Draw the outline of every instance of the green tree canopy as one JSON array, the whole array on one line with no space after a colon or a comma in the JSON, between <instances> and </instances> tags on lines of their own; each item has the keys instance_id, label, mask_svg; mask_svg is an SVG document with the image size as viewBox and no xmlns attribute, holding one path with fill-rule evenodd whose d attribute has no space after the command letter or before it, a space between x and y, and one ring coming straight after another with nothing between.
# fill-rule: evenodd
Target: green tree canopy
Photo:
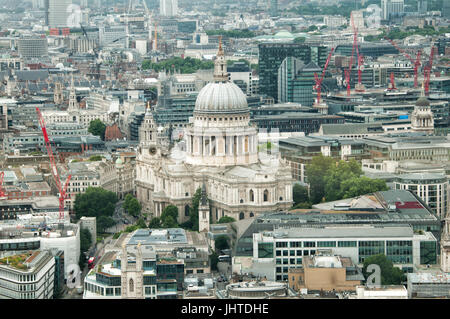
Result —
<instances>
[{"instance_id":1,"label":"green tree canopy","mask_svg":"<svg viewBox=\"0 0 450 319\"><path fill-rule=\"evenodd\" d=\"M168 215L164 220L162 223L162 227L165 228L174 228L178 227L178 225L176 221L173 217L172 215Z\"/></svg>"},{"instance_id":2,"label":"green tree canopy","mask_svg":"<svg viewBox=\"0 0 450 319\"><path fill-rule=\"evenodd\" d=\"M367 279L370 274L367 273L367 267L371 264L376 264L380 266L381 272L381 285L400 285L405 280L405 276L401 269L394 267L392 262L383 254L378 254L365 259L363 267L363 274L367 281Z\"/></svg>"},{"instance_id":3,"label":"green tree canopy","mask_svg":"<svg viewBox=\"0 0 450 319\"><path fill-rule=\"evenodd\" d=\"M326 157L321 154L321 155L312 158L312 163L306 166L306 173L310 186L310 190L311 202L314 204L321 202L325 195L325 177L329 168L335 163L334 159L330 157Z\"/></svg>"},{"instance_id":4,"label":"green tree canopy","mask_svg":"<svg viewBox=\"0 0 450 319\"><path fill-rule=\"evenodd\" d=\"M177 207L173 205L168 205L170 206L165 207L162 213L160 218L164 228L172 228L177 226L178 212L179 214L178 209ZM171 227L165 226L169 224L173 226L169 226Z\"/></svg>"},{"instance_id":5,"label":"green tree canopy","mask_svg":"<svg viewBox=\"0 0 450 319\"><path fill-rule=\"evenodd\" d=\"M254 32L250 31L249 29L237 30L228 30L228 31L221 29L217 30L206 30L207 35L221 35L225 37L234 38L252 38L256 36Z\"/></svg>"},{"instance_id":6,"label":"green tree canopy","mask_svg":"<svg viewBox=\"0 0 450 319\"><path fill-rule=\"evenodd\" d=\"M156 72L165 71L163 70L172 71L179 71L183 74L187 74L194 73L200 69L206 70L214 68L214 62L210 61L204 61L197 59L189 57L183 59L179 57L175 57L160 62L154 63L149 60L143 61L142 66L142 70L152 69Z\"/></svg>"},{"instance_id":7,"label":"green tree canopy","mask_svg":"<svg viewBox=\"0 0 450 319\"><path fill-rule=\"evenodd\" d=\"M293 187L293 197L294 205L301 203L309 202L309 198L308 191L307 187L303 186L299 184L295 184Z\"/></svg>"},{"instance_id":8,"label":"green tree canopy","mask_svg":"<svg viewBox=\"0 0 450 319\"><path fill-rule=\"evenodd\" d=\"M108 216L101 216L97 218L97 228L100 233L104 233L106 230L107 229L115 225L116 223L112 217Z\"/></svg>"},{"instance_id":9,"label":"green tree canopy","mask_svg":"<svg viewBox=\"0 0 450 319\"><path fill-rule=\"evenodd\" d=\"M229 223L237 221L233 218L229 216L224 216L222 217L221 217L217 223L220 224L225 223Z\"/></svg>"},{"instance_id":10,"label":"green tree canopy","mask_svg":"<svg viewBox=\"0 0 450 319\"><path fill-rule=\"evenodd\" d=\"M217 252L217 250L221 250L228 249L229 248L228 237L223 235L222 236L218 236L215 240L215 248Z\"/></svg>"},{"instance_id":11,"label":"green tree canopy","mask_svg":"<svg viewBox=\"0 0 450 319\"><path fill-rule=\"evenodd\" d=\"M91 234L88 229L84 228L83 227L80 231L80 250L82 254L86 252L90 247L92 243L92 238Z\"/></svg>"},{"instance_id":12,"label":"green tree canopy","mask_svg":"<svg viewBox=\"0 0 450 319\"><path fill-rule=\"evenodd\" d=\"M160 218L156 217L155 217L151 219L149 224L148 227L148 228L153 229L157 229L162 227L162 223Z\"/></svg>"},{"instance_id":13,"label":"green tree canopy","mask_svg":"<svg viewBox=\"0 0 450 319\"><path fill-rule=\"evenodd\" d=\"M130 215L134 217L138 217L140 215L142 207L138 200L132 195L131 194L127 194L125 197L124 204L123 202L123 207Z\"/></svg>"},{"instance_id":14,"label":"green tree canopy","mask_svg":"<svg viewBox=\"0 0 450 319\"><path fill-rule=\"evenodd\" d=\"M388 189L385 180L371 179L362 175L361 165L353 159L349 161L340 161L336 162L333 158L321 155L313 158L311 164L307 165L306 169L306 173L310 187L310 201L314 204L319 203L324 200L327 201L333 201L362 195L379 191L384 191Z\"/></svg>"},{"instance_id":15,"label":"green tree canopy","mask_svg":"<svg viewBox=\"0 0 450 319\"><path fill-rule=\"evenodd\" d=\"M102 137L100 138L103 140L104 140L106 128L106 126L101 120L97 119L92 121L91 121L89 125L88 132L96 136Z\"/></svg>"},{"instance_id":16,"label":"green tree canopy","mask_svg":"<svg viewBox=\"0 0 450 319\"><path fill-rule=\"evenodd\" d=\"M89 187L85 193L79 194L75 197L74 209L77 220L84 216L89 217L97 217L97 228L101 233L107 228L112 227L115 223L112 217L115 209L115 205L118 201L117 196L114 192L109 191L102 188L97 188Z\"/></svg>"}]
</instances>

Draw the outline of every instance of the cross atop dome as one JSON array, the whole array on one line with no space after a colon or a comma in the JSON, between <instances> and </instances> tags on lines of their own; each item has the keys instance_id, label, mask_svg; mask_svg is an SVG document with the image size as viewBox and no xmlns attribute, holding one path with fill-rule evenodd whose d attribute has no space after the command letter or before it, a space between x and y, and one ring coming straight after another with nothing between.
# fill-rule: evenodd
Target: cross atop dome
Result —
<instances>
[{"instance_id":1,"label":"cross atop dome","mask_svg":"<svg viewBox=\"0 0 450 319\"><path fill-rule=\"evenodd\" d=\"M218 52L216 56L214 70L214 82L218 83L223 82L221 83L228 82L229 78L229 76L227 72L227 65L224 52L222 45L222 38L220 35L219 40L219 47Z\"/></svg>"}]
</instances>

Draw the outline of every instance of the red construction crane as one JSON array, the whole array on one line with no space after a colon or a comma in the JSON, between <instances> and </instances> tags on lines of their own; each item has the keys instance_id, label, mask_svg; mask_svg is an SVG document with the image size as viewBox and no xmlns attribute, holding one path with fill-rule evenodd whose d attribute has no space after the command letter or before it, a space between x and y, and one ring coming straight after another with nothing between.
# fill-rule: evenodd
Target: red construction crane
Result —
<instances>
[{"instance_id":1,"label":"red construction crane","mask_svg":"<svg viewBox=\"0 0 450 319\"><path fill-rule=\"evenodd\" d=\"M390 77L390 86L388 88L389 91L396 90L397 90L396 86L395 85L395 77L393 72L391 72Z\"/></svg>"},{"instance_id":2,"label":"red construction crane","mask_svg":"<svg viewBox=\"0 0 450 319\"><path fill-rule=\"evenodd\" d=\"M1 199L6 197L3 187L4 176L4 172L2 172L4 171L0 172L0 199Z\"/></svg>"},{"instance_id":3,"label":"red construction crane","mask_svg":"<svg viewBox=\"0 0 450 319\"><path fill-rule=\"evenodd\" d=\"M332 48L325 63L323 71L320 80L318 77L317 73L314 73L315 80L315 84L314 88L317 92L317 104L320 104L321 96L321 87L324 77L325 73L330 61L335 48Z\"/></svg>"},{"instance_id":4,"label":"red construction crane","mask_svg":"<svg viewBox=\"0 0 450 319\"><path fill-rule=\"evenodd\" d=\"M358 30L355 25L354 23L353 16L351 16L351 20L352 26L354 33L354 41L356 41L355 48L356 48L358 67L358 83L355 87L356 92L364 92L364 87L362 84L362 70L364 62L364 58L359 52L359 48L357 42Z\"/></svg>"},{"instance_id":5,"label":"red construction crane","mask_svg":"<svg viewBox=\"0 0 450 319\"><path fill-rule=\"evenodd\" d=\"M71 178L71 175L69 175L64 185L62 183L57 169L56 162L54 157L50 140L47 131L43 117L39 108L36 106L36 110L38 117L39 124L43 133L45 144L49 158L50 158L51 170L57 188L59 192L59 218L61 222L64 218L64 201L67 197L67 193L66 193L69 182Z\"/></svg>"},{"instance_id":6,"label":"red construction crane","mask_svg":"<svg viewBox=\"0 0 450 319\"><path fill-rule=\"evenodd\" d=\"M428 63L424 68L424 81L425 95L428 96L429 94L429 87L431 71L432 69L433 59L435 52L435 48L433 45L431 49L430 58Z\"/></svg>"},{"instance_id":7,"label":"red construction crane","mask_svg":"<svg viewBox=\"0 0 450 319\"><path fill-rule=\"evenodd\" d=\"M385 39L389 41L393 46L407 58L409 59L414 66L414 88L417 88L418 86L418 70L421 64L420 62L421 50L418 51L415 60L407 53L397 45L394 41L390 39L385 37Z\"/></svg>"},{"instance_id":8,"label":"red construction crane","mask_svg":"<svg viewBox=\"0 0 450 319\"><path fill-rule=\"evenodd\" d=\"M350 81L351 71L353 64L353 58L355 53L355 49L357 45L357 32L354 32L353 38L353 42L352 53L350 58L349 67L348 71L345 71L345 76L347 84L347 96L350 96ZM354 29L355 31L353 16L351 13L351 22L352 26Z\"/></svg>"}]
</instances>

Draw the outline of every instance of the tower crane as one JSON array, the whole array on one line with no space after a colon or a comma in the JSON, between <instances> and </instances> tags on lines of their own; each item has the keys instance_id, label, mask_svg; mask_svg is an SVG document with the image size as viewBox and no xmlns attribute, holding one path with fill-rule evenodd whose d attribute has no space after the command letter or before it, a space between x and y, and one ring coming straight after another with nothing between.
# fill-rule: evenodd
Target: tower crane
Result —
<instances>
[{"instance_id":1,"label":"tower crane","mask_svg":"<svg viewBox=\"0 0 450 319\"><path fill-rule=\"evenodd\" d=\"M358 82L356 86L355 84L355 91L360 92L364 92L364 87L362 83L362 70L364 62L364 58L361 54L360 56L359 47L357 41L358 34L358 30L354 23L353 15L351 15L351 22L354 34L354 42L355 40L354 46L356 50L357 55L358 71ZM349 75L351 75L351 72L349 72ZM353 59L353 54L352 57Z\"/></svg>"},{"instance_id":2,"label":"tower crane","mask_svg":"<svg viewBox=\"0 0 450 319\"><path fill-rule=\"evenodd\" d=\"M350 96L350 81L351 71L353 63L354 53L355 55L355 50L357 43L357 33L354 32L353 37L353 42L352 53L350 59L349 66L348 70L345 70L345 76L347 84L347 96ZM351 13L351 22L352 26L354 25L353 16Z\"/></svg>"},{"instance_id":3,"label":"tower crane","mask_svg":"<svg viewBox=\"0 0 450 319\"><path fill-rule=\"evenodd\" d=\"M3 188L4 175L4 171L3 171L1 172L0 173L0 199L5 199L6 197L6 195Z\"/></svg>"},{"instance_id":4,"label":"tower crane","mask_svg":"<svg viewBox=\"0 0 450 319\"><path fill-rule=\"evenodd\" d=\"M429 87L431 71L433 62L433 58L435 53L435 46L432 46L429 60L428 64L424 67L424 83L425 95L429 96Z\"/></svg>"},{"instance_id":5,"label":"tower crane","mask_svg":"<svg viewBox=\"0 0 450 319\"><path fill-rule=\"evenodd\" d=\"M64 201L67 197L67 189L69 182L71 178L70 174L64 184L62 184L57 168L55 159L53 153L51 143L47 131L45 124L44 119L40 110L37 106L35 111L37 112L39 125L41 128L44 138L45 144L50 161L51 171L54 180L57 188L59 192L59 220L63 222L64 216Z\"/></svg>"},{"instance_id":6,"label":"tower crane","mask_svg":"<svg viewBox=\"0 0 450 319\"><path fill-rule=\"evenodd\" d=\"M414 88L417 88L418 86L418 68L419 68L421 64L420 62L421 52L422 54L421 50L418 50L415 61L405 50L404 50L399 47L398 46L394 41L390 39L385 37L386 40L390 42L393 46L407 58L409 59L414 66Z\"/></svg>"},{"instance_id":7,"label":"tower crane","mask_svg":"<svg viewBox=\"0 0 450 319\"><path fill-rule=\"evenodd\" d=\"M314 88L317 92L317 103L319 106L321 99L321 87L324 77L325 73L330 61L335 48L332 48L329 54L327 59L320 79L319 78L317 74L318 73L314 73L315 80L315 84Z\"/></svg>"}]
</instances>

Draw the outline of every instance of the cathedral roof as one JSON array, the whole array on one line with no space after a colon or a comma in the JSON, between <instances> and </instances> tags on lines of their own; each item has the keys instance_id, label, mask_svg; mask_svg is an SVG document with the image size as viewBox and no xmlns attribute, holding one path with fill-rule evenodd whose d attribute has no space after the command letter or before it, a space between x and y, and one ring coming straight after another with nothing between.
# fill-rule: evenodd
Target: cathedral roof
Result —
<instances>
[{"instance_id":1,"label":"cathedral roof","mask_svg":"<svg viewBox=\"0 0 450 319\"><path fill-rule=\"evenodd\" d=\"M425 96L422 96L417 100L415 105L420 107L429 106L430 106L430 102L429 101Z\"/></svg>"},{"instance_id":2,"label":"cathedral roof","mask_svg":"<svg viewBox=\"0 0 450 319\"><path fill-rule=\"evenodd\" d=\"M227 82L223 83L209 83L199 93L195 106L195 111L203 113L238 113L249 112L249 110L246 97L240 88L233 83Z\"/></svg>"},{"instance_id":3,"label":"cathedral roof","mask_svg":"<svg viewBox=\"0 0 450 319\"><path fill-rule=\"evenodd\" d=\"M219 48L215 62L214 75L214 82L208 84L198 93L194 112L205 113L223 114L224 113L248 113L249 111L246 97L242 90L236 85L230 82L228 77L227 68L224 51L222 47L221 37L219 43Z\"/></svg>"}]
</instances>

